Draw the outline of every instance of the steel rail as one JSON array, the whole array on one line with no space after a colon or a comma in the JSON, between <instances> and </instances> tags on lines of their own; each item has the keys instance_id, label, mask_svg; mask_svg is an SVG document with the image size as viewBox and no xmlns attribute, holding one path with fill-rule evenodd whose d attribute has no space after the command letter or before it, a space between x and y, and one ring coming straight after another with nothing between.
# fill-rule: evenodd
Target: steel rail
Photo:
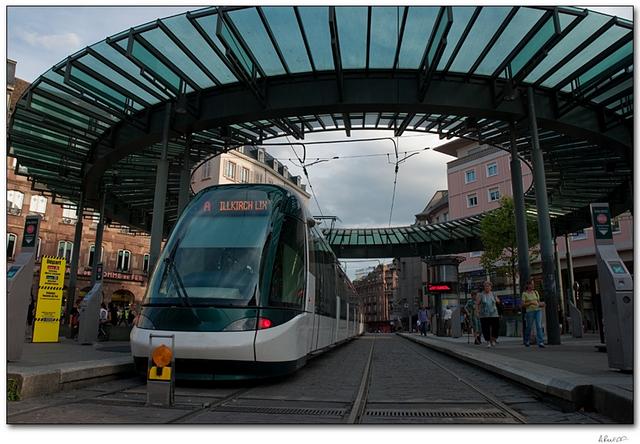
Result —
<instances>
[{"instance_id":1,"label":"steel rail","mask_svg":"<svg viewBox=\"0 0 640 444\"><path fill-rule=\"evenodd\" d=\"M451 370L422 352L417 350L411 350L413 351L453 376L479 394L488 401L488 402L507 414L517 421L523 424L528 423L525 417L498 399L494 396L488 393L462 377L455 372ZM405 347L410 350L412 349L405 344Z\"/></svg>"},{"instance_id":2,"label":"steel rail","mask_svg":"<svg viewBox=\"0 0 640 444\"><path fill-rule=\"evenodd\" d=\"M355 399L350 412L346 420L346 423L351 424L359 423L365 411L366 404L367 402L368 390L371 377L371 365L373 357L373 353L375 344L375 338L373 338L371 347L367 363L364 369L362 379Z\"/></svg>"}]
</instances>

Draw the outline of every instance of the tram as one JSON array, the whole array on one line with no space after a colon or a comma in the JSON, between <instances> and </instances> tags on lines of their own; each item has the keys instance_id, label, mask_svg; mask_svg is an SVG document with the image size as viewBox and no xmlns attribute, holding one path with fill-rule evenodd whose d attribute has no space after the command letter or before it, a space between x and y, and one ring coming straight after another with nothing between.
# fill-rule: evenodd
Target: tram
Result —
<instances>
[{"instance_id":1,"label":"tram","mask_svg":"<svg viewBox=\"0 0 640 444\"><path fill-rule=\"evenodd\" d=\"M356 292L301 199L293 192L279 186L266 184L215 185L200 191L187 206L176 223L152 274L142 306L131 333L131 349L138 372L146 372L150 350L150 336L173 336L176 378L181 379L220 380L269 377L287 374L301 368L311 356L364 332L362 317L356 301Z\"/></svg>"}]
</instances>

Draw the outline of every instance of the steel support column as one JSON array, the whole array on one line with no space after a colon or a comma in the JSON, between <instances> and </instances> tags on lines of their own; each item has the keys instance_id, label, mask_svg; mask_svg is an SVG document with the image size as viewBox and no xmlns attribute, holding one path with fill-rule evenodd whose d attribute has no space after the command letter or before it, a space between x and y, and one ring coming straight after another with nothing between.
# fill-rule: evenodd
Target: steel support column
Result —
<instances>
[{"instance_id":1,"label":"steel support column","mask_svg":"<svg viewBox=\"0 0 640 444\"><path fill-rule=\"evenodd\" d=\"M77 274L82 237L83 223L84 197L84 193L81 192L78 204L77 217L74 236L70 268L69 282L67 288L67 299L65 309L65 324L67 325L66 334L66 338L73 339L73 332L69 325L70 324L71 314L75 300L75 296L77 283Z\"/></svg>"},{"instance_id":2,"label":"steel support column","mask_svg":"<svg viewBox=\"0 0 640 444\"><path fill-rule=\"evenodd\" d=\"M183 156L183 160L180 178L180 184L178 200L178 217L189 201L190 195L190 181L191 175L190 150L192 142L192 135L188 134L186 138L186 142Z\"/></svg>"},{"instance_id":3,"label":"steel support column","mask_svg":"<svg viewBox=\"0 0 640 444\"><path fill-rule=\"evenodd\" d=\"M575 279L574 281L573 263L570 244L569 235L565 233L566 262L567 264L567 281L568 279L567 288L567 299L568 303L572 303L577 306L576 296L574 292L574 287Z\"/></svg>"},{"instance_id":4,"label":"steel support column","mask_svg":"<svg viewBox=\"0 0 640 444\"><path fill-rule=\"evenodd\" d=\"M553 243L552 238L544 168L544 161L539 141L533 91L531 87L527 88L528 113L531 137L532 161L538 219L538 224L543 274L543 291L546 305L547 335L549 344L558 346L561 342L558 318L558 299L555 275L555 267L553 255Z\"/></svg>"},{"instance_id":5,"label":"steel support column","mask_svg":"<svg viewBox=\"0 0 640 444\"><path fill-rule=\"evenodd\" d=\"M519 283L520 294L524 289L524 283L530 278L529 251L527 225L525 209L524 195L522 179L521 163L518 154L516 139L516 130L514 122L510 123L511 149L511 174L516 226L516 236L518 251Z\"/></svg>"},{"instance_id":6,"label":"steel support column","mask_svg":"<svg viewBox=\"0 0 640 444\"><path fill-rule=\"evenodd\" d=\"M561 269L561 259L559 255L556 236L555 235L553 241L554 249L554 253L556 268L556 277L558 285L558 290L561 316L560 317L564 331L567 331L565 327L567 325L566 321L567 311L567 306L565 302Z\"/></svg>"},{"instance_id":7,"label":"steel support column","mask_svg":"<svg viewBox=\"0 0 640 444\"><path fill-rule=\"evenodd\" d=\"M105 216L104 216L106 201L106 190L103 190L101 205L99 216L99 220L96 231L96 236L95 240L93 262L92 266L91 283L92 288L96 282L98 267L102 260L102 243L104 230L104 226Z\"/></svg>"},{"instance_id":8,"label":"steel support column","mask_svg":"<svg viewBox=\"0 0 640 444\"><path fill-rule=\"evenodd\" d=\"M150 259L149 270L153 270L160 254L160 250L163 234L166 199L169 163L167 158L168 154L169 130L171 115L171 103L167 102L165 110L162 145L162 153L160 158L157 163L155 192L154 195L153 216L151 232L150 251Z\"/></svg>"}]
</instances>

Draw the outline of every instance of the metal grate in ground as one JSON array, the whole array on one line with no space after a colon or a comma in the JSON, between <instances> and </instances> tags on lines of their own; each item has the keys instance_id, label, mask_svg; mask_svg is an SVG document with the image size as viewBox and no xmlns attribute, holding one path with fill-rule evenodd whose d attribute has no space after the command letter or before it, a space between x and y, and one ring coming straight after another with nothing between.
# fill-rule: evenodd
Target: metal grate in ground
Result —
<instances>
[{"instance_id":1,"label":"metal grate in ground","mask_svg":"<svg viewBox=\"0 0 640 444\"><path fill-rule=\"evenodd\" d=\"M345 409L330 409L308 408L297 408L275 407L249 407L221 406L215 409L217 411L226 411L246 413L266 414L285 415L300 415L323 416L335 416L340 417L345 414Z\"/></svg>"},{"instance_id":2,"label":"metal grate in ground","mask_svg":"<svg viewBox=\"0 0 640 444\"><path fill-rule=\"evenodd\" d=\"M444 418L506 418L509 416L504 412L493 410L409 410L376 409L374 410L368 410L365 412L365 416L383 417L421 417Z\"/></svg>"}]
</instances>

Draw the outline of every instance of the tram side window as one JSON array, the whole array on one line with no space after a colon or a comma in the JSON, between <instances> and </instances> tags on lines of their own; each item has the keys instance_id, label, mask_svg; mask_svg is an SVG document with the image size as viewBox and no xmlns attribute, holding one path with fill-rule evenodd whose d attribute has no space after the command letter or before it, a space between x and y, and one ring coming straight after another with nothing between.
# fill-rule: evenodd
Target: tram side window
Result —
<instances>
[{"instance_id":1,"label":"tram side window","mask_svg":"<svg viewBox=\"0 0 640 444\"><path fill-rule=\"evenodd\" d=\"M283 230L281 234L275 260L269 302L270 306L302 309L304 300L304 226L302 222L293 218L286 218L283 224Z\"/></svg>"}]
</instances>

